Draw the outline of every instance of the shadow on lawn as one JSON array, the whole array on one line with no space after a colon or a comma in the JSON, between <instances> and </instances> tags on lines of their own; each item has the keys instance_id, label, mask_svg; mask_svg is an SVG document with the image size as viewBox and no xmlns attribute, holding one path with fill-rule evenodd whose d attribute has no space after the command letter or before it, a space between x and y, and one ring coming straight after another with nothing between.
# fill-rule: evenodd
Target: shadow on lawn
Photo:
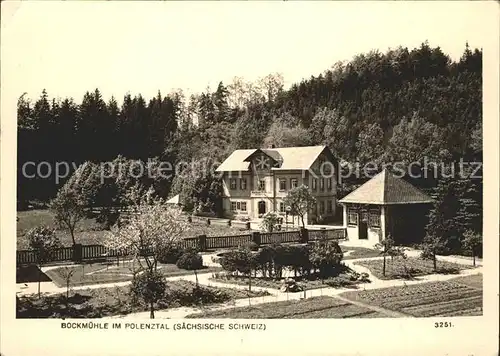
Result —
<instances>
[{"instance_id":1,"label":"shadow on lawn","mask_svg":"<svg viewBox=\"0 0 500 356\"><path fill-rule=\"evenodd\" d=\"M42 282L50 282L51 280L45 273L41 272L37 266L33 265L27 266L18 266L16 269L16 283L28 283L41 281Z\"/></svg>"},{"instance_id":2,"label":"shadow on lawn","mask_svg":"<svg viewBox=\"0 0 500 356\"><path fill-rule=\"evenodd\" d=\"M35 296L24 296L16 297L16 318L38 319L39 318L100 318L106 315L123 314L123 309L119 305L113 304L108 305L104 304L98 305L91 303L92 296L76 293L67 299L63 294L55 296L43 295L39 298Z\"/></svg>"}]
</instances>

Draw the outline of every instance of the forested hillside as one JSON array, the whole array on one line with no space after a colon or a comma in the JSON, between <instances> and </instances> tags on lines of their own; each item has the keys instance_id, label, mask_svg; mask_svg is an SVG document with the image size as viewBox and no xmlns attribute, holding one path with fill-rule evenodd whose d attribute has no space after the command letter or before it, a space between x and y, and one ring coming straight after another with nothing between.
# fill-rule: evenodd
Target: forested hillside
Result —
<instances>
[{"instance_id":1,"label":"forested hillside","mask_svg":"<svg viewBox=\"0 0 500 356\"><path fill-rule=\"evenodd\" d=\"M461 160L482 162L482 50L466 47L459 61L452 61L446 53L425 43L416 49L399 48L382 53L374 52L358 55L348 62L335 64L331 68L285 90L282 76L275 74L266 76L256 83L248 83L236 77L232 83L221 83L216 87L186 98L181 90L164 96L161 92L154 98L145 98L140 94L126 94L120 107L114 98L105 103L98 89L86 93L80 104L71 98L53 99L44 91L38 99L31 101L23 94L18 103L18 201L47 201L54 196L63 181L56 184L54 178L26 178L22 172L24 162L75 162L76 166L87 161L95 163L129 159L146 161L150 158L173 163L193 161L207 165L222 161L233 149L262 147L266 145L287 146L327 144L341 160L353 164L402 162L406 165L426 160L451 166ZM215 211L220 203L220 183L202 164L185 167L183 177L142 179L145 184L155 184L160 195L167 196L180 192L188 206ZM480 226L482 180L455 176L446 180L439 175L436 179L417 181L420 186L457 201L451 216L456 217L458 210L469 209L476 231ZM343 195L353 187L348 183L340 188ZM186 173L197 171L206 173L193 176ZM34 168L26 167L27 174L34 174Z\"/></svg>"}]
</instances>

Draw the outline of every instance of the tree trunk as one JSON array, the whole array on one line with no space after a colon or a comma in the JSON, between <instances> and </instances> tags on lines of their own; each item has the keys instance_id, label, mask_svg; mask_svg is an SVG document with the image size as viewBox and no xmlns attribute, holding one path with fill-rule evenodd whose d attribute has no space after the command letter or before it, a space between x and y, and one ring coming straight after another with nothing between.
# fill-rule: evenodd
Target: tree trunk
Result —
<instances>
[{"instance_id":1,"label":"tree trunk","mask_svg":"<svg viewBox=\"0 0 500 356\"><path fill-rule=\"evenodd\" d=\"M195 269L194 271L196 282L196 287L198 287L198 281L197 272Z\"/></svg>"},{"instance_id":2,"label":"tree trunk","mask_svg":"<svg viewBox=\"0 0 500 356\"><path fill-rule=\"evenodd\" d=\"M40 290L41 282L42 273L41 269L41 265L39 266L38 267L39 274L38 283L38 295L39 299L41 295L41 288Z\"/></svg>"},{"instance_id":3,"label":"tree trunk","mask_svg":"<svg viewBox=\"0 0 500 356\"><path fill-rule=\"evenodd\" d=\"M73 247L76 243L74 233L74 227L70 227L69 230L70 230L70 234L72 239Z\"/></svg>"},{"instance_id":4,"label":"tree trunk","mask_svg":"<svg viewBox=\"0 0 500 356\"><path fill-rule=\"evenodd\" d=\"M70 316L69 309L69 279L67 283L66 300L66 313L68 317Z\"/></svg>"},{"instance_id":5,"label":"tree trunk","mask_svg":"<svg viewBox=\"0 0 500 356\"><path fill-rule=\"evenodd\" d=\"M154 302L151 302L150 305L150 319L154 319L155 318L154 315Z\"/></svg>"},{"instance_id":6,"label":"tree trunk","mask_svg":"<svg viewBox=\"0 0 500 356\"><path fill-rule=\"evenodd\" d=\"M386 257L384 253L383 260L383 275L385 278L386 274Z\"/></svg>"},{"instance_id":7,"label":"tree trunk","mask_svg":"<svg viewBox=\"0 0 500 356\"><path fill-rule=\"evenodd\" d=\"M474 268L476 265L476 260L474 251L472 248L472 252L473 264Z\"/></svg>"},{"instance_id":8,"label":"tree trunk","mask_svg":"<svg viewBox=\"0 0 500 356\"><path fill-rule=\"evenodd\" d=\"M437 259L435 253L433 256L433 264L434 272L438 271L437 270Z\"/></svg>"},{"instance_id":9,"label":"tree trunk","mask_svg":"<svg viewBox=\"0 0 500 356\"><path fill-rule=\"evenodd\" d=\"M249 274L249 290L251 293L251 274Z\"/></svg>"},{"instance_id":10,"label":"tree trunk","mask_svg":"<svg viewBox=\"0 0 500 356\"><path fill-rule=\"evenodd\" d=\"M302 227L305 228L304 216L302 214L301 217Z\"/></svg>"}]
</instances>

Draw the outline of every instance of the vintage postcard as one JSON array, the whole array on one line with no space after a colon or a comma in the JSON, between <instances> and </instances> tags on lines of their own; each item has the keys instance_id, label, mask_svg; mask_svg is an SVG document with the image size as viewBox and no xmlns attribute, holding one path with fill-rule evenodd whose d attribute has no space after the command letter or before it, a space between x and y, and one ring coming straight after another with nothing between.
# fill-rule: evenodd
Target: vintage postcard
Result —
<instances>
[{"instance_id":1,"label":"vintage postcard","mask_svg":"<svg viewBox=\"0 0 500 356\"><path fill-rule=\"evenodd\" d=\"M271 355L278 354L343 355L498 355L499 44L499 7L497 2L236 1L232 2L2 1L1 36L1 355Z\"/></svg>"}]
</instances>

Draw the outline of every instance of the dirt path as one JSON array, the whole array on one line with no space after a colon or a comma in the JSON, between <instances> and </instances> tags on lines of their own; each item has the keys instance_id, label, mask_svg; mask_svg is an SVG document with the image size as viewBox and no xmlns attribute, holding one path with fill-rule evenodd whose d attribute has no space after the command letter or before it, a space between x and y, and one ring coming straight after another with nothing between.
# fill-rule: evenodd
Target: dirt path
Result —
<instances>
[{"instance_id":1,"label":"dirt path","mask_svg":"<svg viewBox=\"0 0 500 356\"><path fill-rule=\"evenodd\" d=\"M346 302L375 311L381 313L390 317L394 317L398 318L405 317L413 317L413 316L399 312L387 309L381 307L368 304L358 301L353 300L343 297L339 295L335 295L337 296L333 296L333 297Z\"/></svg>"}]
</instances>

